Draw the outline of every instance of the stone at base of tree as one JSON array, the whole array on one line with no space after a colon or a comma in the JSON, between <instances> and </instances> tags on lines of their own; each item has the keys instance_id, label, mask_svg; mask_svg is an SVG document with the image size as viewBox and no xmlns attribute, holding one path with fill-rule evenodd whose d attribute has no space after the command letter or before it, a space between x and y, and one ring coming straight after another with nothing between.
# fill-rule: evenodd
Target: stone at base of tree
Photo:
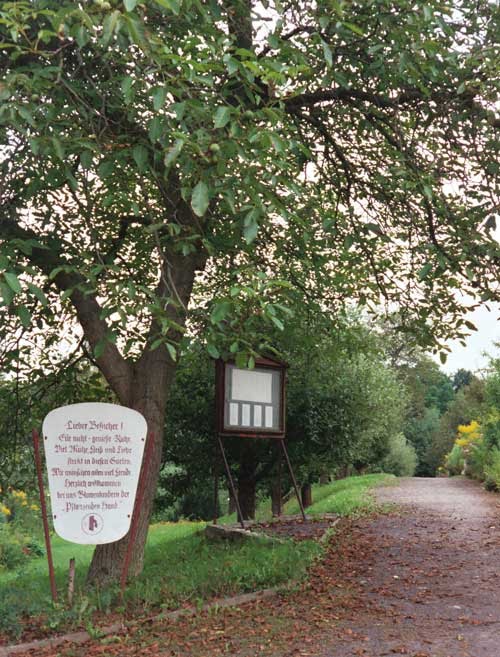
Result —
<instances>
[{"instance_id":1,"label":"stone at base of tree","mask_svg":"<svg viewBox=\"0 0 500 657\"><path fill-rule=\"evenodd\" d=\"M204 532L208 541L215 541L226 540L232 542L242 542L246 540L254 540L266 542L279 543L283 542L282 539L275 537L271 537L263 533L252 531L229 525L212 525L214 524L205 526Z\"/></svg>"}]
</instances>

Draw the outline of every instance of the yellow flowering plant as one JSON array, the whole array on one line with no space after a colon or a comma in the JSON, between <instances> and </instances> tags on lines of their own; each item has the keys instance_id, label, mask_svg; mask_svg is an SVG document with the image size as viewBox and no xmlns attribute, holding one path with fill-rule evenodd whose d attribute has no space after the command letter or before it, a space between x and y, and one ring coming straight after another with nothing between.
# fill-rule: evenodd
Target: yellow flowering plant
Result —
<instances>
[{"instance_id":1,"label":"yellow flowering plant","mask_svg":"<svg viewBox=\"0 0 500 657\"><path fill-rule=\"evenodd\" d=\"M478 444L482 437L481 427L478 421L473 420L467 425L458 425L458 432L455 444L461 448L465 456L469 454L474 446Z\"/></svg>"},{"instance_id":2,"label":"yellow flowering plant","mask_svg":"<svg viewBox=\"0 0 500 657\"><path fill-rule=\"evenodd\" d=\"M0 493L0 569L14 570L31 557L43 555L43 550L41 543L42 525L38 506L25 491L10 488Z\"/></svg>"},{"instance_id":3,"label":"yellow flowering plant","mask_svg":"<svg viewBox=\"0 0 500 657\"><path fill-rule=\"evenodd\" d=\"M0 497L0 521L4 521L15 524L21 531L36 535L40 533L42 529L41 521L38 504L24 491L19 489L9 488Z\"/></svg>"}]
</instances>

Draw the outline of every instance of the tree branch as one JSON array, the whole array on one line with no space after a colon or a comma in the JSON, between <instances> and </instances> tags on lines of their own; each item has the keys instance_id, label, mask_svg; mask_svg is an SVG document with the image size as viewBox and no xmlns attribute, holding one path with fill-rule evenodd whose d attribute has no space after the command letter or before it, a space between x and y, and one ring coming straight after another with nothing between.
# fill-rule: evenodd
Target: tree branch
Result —
<instances>
[{"instance_id":1,"label":"tree branch","mask_svg":"<svg viewBox=\"0 0 500 657\"><path fill-rule=\"evenodd\" d=\"M53 276L53 281L60 293L71 290L69 298L74 307L86 339L94 350L99 343L104 344L104 351L96 360L98 366L123 404L127 404L130 397L130 390L132 379L132 371L130 366L120 353L118 349L109 339L109 326L102 317L102 306L98 303L95 293L89 293L87 289L87 282L81 274L63 269ZM42 271L49 278L56 268L70 266L56 246L48 247L41 246L33 248L30 254L26 256L32 264ZM13 216L8 215L8 207L6 212L0 216L0 237L7 239L33 240L40 244L40 236L34 231L21 227Z\"/></svg>"}]
</instances>

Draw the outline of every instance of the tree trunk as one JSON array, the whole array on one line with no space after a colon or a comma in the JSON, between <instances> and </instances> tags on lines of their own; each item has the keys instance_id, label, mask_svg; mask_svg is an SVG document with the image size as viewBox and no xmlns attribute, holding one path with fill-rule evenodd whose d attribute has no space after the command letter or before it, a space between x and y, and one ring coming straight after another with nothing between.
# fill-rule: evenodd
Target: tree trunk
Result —
<instances>
[{"instance_id":1,"label":"tree trunk","mask_svg":"<svg viewBox=\"0 0 500 657\"><path fill-rule=\"evenodd\" d=\"M243 520L251 520L255 519L256 501L256 483L254 478L250 477L238 480L238 497Z\"/></svg>"},{"instance_id":2,"label":"tree trunk","mask_svg":"<svg viewBox=\"0 0 500 657\"><path fill-rule=\"evenodd\" d=\"M244 447L240 456L240 460L238 476L238 498L243 518L243 520L250 520L255 518L256 500L256 479L257 461L254 446L250 443Z\"/></svg>"},{"instance_id":3,"label":"tree trunk","mask_svg":"<svg viewBox=\"0 0 500 657\"><path fill-rule=\"evenodd\" d=\"M135 576L141 572L150 516L156 491L158 477L161 465L164 424L167 395L174 378L175 364L168 360L168 356L163 353L161 366L158 360L161 356L155 352L146 352L144 359L134 379L132 398L128 405L139 412L145 417L148 427L148 439L154 442L146 474L141 475L145 465L144 460L140 475L145 477L141 511L140 512L135 543L133 547L129 576ZM120 577L122 568L129 541L129 533L120 540L112 543L96 546L87 577L88 582L117 581ZM144 455L148 448L146 444Z\"/></svg>"},{"instance_id":4,"label":"tree trunk","mask_svg":"<svg viewBox=\"0 0 500 657\"><path fill-rule=\"evenodd\" d=\"M282 507L281 482L273 482L271 489L271 498L272 516L277 517L281 516L282 512Z\"/></svg>"},{"instance_id":5,"label":"tree trunk","mask_svg":"<svg viewBox=\"0 0 500 657\"><path fill-rule=\"evenodd\" d=\"M236 504L236 502L233 496L232 491L230 487L228 487L228 514L230 514L235 513L237 509Z\"/></svg>"},{"instance_id":6,"label":"tree trunk","mask_svg":"<svg viewBox=\"0 0 500 657\"><path fill-rule=\"evenodd\" d=\"M349 477L350 471L350 465L348 464L349 465L344 465L340 467L337 471L335 475L335 479L338 480Z\"/></svg>"},{"instance_id":7,"label":"tree trunk","mask_svg":"<svg viewBox=\"0 0 500 657\"><path fill-rule=\"evenodd\" d=\"M319 482L321 485L325 485L331 482L331 478L330 474L326 473L322 473L320 476Z\"/></svg>"},{"instance_id":8,"label":"tree trunk","mask_svg":"<svg viewBox=\"0 0 500 657\"><path fill-rule=\"evenodd\" d=\"M148 428L148 439L155 441L145 473L145 484L139 517L135 542L132 549L129 573L130 578L142 572L144 554L150 517L156 492L157 484L161 463L166 403L175 376L176 364L171 358L168 351L164 345L152 351L147 347L161 331L154 319L150 327L145 348L139 360L125 371L114 387L122 404L140 412L145 417ZM189 302L196 272L204 267L206 255L196 253L186 258L175 252L170 252L163 266L168 270L163 272L157 291L158 296L167 298L172 292L169 286L175 289L175 295L184 307L179 309L178 304L167 305L167 314L178 324L182 326L186 320L185 310ZM129 541L129 533L117 542L97 546L90 565L87 577L88 583L119 580ZM180 340L181 334L176 330L171 330L168 338L175 342ZM123 363L129 363L123 359Z\"/></svg>"},{"instance_id":9,"label":"tree trunk","mask_svg":"<svg viewBox=\"0 0 500 657\"><path fill-rule=\"evenodd\" d=\"M312 487L310 483L307 483L302 485L301 490L301 494L302 504L304 508L306 508L312 505Z\"/></svg>"}]
</instances>

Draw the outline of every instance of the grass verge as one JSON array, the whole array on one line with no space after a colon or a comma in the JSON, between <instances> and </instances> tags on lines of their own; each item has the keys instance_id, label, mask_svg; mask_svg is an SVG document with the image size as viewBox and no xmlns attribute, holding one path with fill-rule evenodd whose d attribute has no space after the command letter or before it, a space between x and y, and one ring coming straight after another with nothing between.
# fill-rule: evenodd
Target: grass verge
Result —
<instances>
[{"instance_id":1,"label":"grass verge","mask_svg":"<svg viewBox=\"0 0 500 657\"><path fill-rule=\"evenodd\" d=\"M230 595L275 586L302 579L312 561L321 554L322 546L313 540L257 543L252 541L241 543L208 543L202 531L206 523L180 522L176 523L158 523L151 526L146 550L144 572L128 587L123 604L119 602L118 589L113 587L89 590L85 588L85 575L93 550L92 546L75 545L54 536L53 549L58 589L62 593L65 589L69 559L75 557L77 564L76 594L73 608L68 608L61 594L61 603L53 604L50 598L45 558L36 559L19 571L0 573L0 634L10 640L22 636L26 639L44 634L82 627L92 630L104 614L119 613L143 614L195 604L201 604L212 597ZM308 509L309 514L335 513L347 515L374 508L369 491L374 486L391 481L387 475L366 475L333 482L326 485L313 487L313 506ZM270 519L270 503L264 499L258 510L258 519ZM292 514L299 510L295 499L286 504L285 513Z\"/></svg>"}]
</instances>

